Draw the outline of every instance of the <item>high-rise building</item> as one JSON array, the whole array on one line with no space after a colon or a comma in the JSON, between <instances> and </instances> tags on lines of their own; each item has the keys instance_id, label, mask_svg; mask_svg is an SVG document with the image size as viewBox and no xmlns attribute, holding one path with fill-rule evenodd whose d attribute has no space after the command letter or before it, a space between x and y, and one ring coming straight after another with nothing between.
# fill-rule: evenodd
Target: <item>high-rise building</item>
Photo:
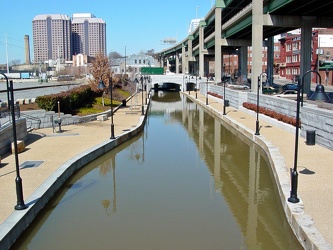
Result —
<instances>
[{"instance_id":1,"label":"high-rise building","mask_svg":"<svg viewBox=\"0 0 333 250\"><path fill-rule=\"evenodd\" d=\"M34 59L35 62L38 63L50 60L57 60L58 58L62 61L67 60L71 60L72 53L71 32L71 21L69 16L60 14L44 14L35 16L32 22L33 26L33 37Z\"/></svg>"},{"instance_id":2,"label":"high-rise building","mask_svg":"<svg viewBox=\"0 0 333 250\"><path fill-rule=\"evenodd\" d=\"M96 17L90 13L79 13L73 14L72 23L72 32L73 50L73 54L83 54L89 57L94 57L98 54L101 53L106 56L106 25L105 21L101 19Z\"/></svg>"},{"instance_id":3,"label":"high-rise building","mask_svg":"<svg viewBox=\"0 0 333 250\"><path fill-rule=\"evenodd\" d=\"M51 60L61 62L72 60L72 55L83 54L89 58L101 53L106 56L106 24L104 20L97 18L90 13L78 13L73 15L72 21L69 16L60 14L44 14L35 16L33 20L33 37L34 59L35 63L40 63Z\"/></svg>"}]
</instances>

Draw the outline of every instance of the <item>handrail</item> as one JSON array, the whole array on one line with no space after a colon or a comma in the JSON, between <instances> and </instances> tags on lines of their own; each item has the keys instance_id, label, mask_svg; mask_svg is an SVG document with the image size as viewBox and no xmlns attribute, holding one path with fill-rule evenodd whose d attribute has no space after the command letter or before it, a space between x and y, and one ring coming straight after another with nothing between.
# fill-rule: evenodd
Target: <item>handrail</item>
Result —
<instances>
[{"instance_id":1,"label":"handrail","mask_svg":"<svg viewBox=\"0 0 333 250\"><path fill-rule=\"evenodd\" d=\"M23 117L27 119L28 120L37 121L38 127L36 128L40 129L41 121L42 120L38 118L27 114L25 113L21 113L21 117ZM32 122L31 123L32 125Z\"/></svg>"}]
</instances>

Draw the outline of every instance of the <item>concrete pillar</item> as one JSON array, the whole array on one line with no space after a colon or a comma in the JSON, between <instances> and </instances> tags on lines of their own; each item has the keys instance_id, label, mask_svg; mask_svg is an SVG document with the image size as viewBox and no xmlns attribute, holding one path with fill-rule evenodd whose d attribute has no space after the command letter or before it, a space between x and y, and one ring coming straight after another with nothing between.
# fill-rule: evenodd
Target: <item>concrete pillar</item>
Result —
<instances>
[{"instance_id":1,"label":"concrete pillar","mask_svg":"<svg viewBox=\"0 0 333 250\"><path fill-rule=\"evenodd\" d=\"M175 73L178 74L179 74L179 54L180 53L176 52L175 57Z\"/></svg>"},{"instance_id":2,"label":"concrete pillar","mask_svg":"<svg viewBox=\"0 0 333 250\"><path fill-rule=\"evenodd\" d=\"M216 6L215 11L215 83L217 83L221 81L222 75L222 43L221 45L222 30L221 26L222 26L221 14L222 8Z\"/></svg>"},{"instance_id":3,"label":"concrete pillar","mask_svg":"<svg viewBox=\"0 0 333 250\"><path fill-rule=\"evenodd\" d=\"M166 60L166 69L169 70L170 70L170 66L169 57L167 57Z\"/></svg>"},{"instance_id":4,"label":"concrete pillar","mask_svg":"<svg viewBox=\"0 0 333 250\"><path fill-rule=\"evenodd\" d=\"M186 73L189 73L190 67L190 62L194 61L193 60L193 49L192 42L194 38L193 35L190 35L188 38L188 49L187 51L188 57L186 71Z\"/></svg>"},{"instance_id":5,"label":"concrete pillar","mask_svg":"<svg viewBox=\"0 0 333 250\"><path fill-rule=\"evenodd\" d=\"M247 78L248 74L248 47L246 46L242 46L239 50L238 64L239 66L240 77L245 78Z\"/></svg>"},{"instance_id":6,"label":"concrete pillar","mask_svg":"<svg viewBox=\"0 0 333 250\"><path fill-rule=\"evenodd\" d=\"M188 64L187 61L186 52L185 50L186 48L184 44L182 46L182 73L185 74L186 72L186 65Z\"/></svg>"},{"instance_id":7,"label":"concrete pillar","mask_svg":"<svg viewBox=\"0 0 333 250\"><path fill-rule=\"evenodd\" d=\"M311 24L312 20L312 17L303 17L303 25L301 28L301 59L300 70L300 74L301 80L304 74L304 73L311 69L311 57L312 51L311 47L312 37L312 28ZM304 78L304 93L308 95L309 97L311 85L311 73L308 73Z\"/></svg>"},{"instance_id":8,"label":"concrete pillar","mask_svg":"<svg viewBox=\"0 0 333 250\"><path fill-rule=\"evenodd\" d=\"M199 32L199 74L202 76L204 76L209 72L205 72L204 65L204 53L205 55L204 48L204 29L206 25L205 21L201 20L203 21L200 21Z\"/></svg>"},{"instance_id":9,"label":"concrete pillar","mask_svg":"<svg viewBox=\"0 0 333 250\"><path fill-rule=\"evenodd\" d=\"M273 83L274 69L274 37L269 37L267 43L267 78L270 85Z\"/></svg>"},{"instance_id":10,"label":"concrete pillar","mask_svg":"<svg viewBox=\"0 0 333 250\"><path fill-rule=\"evenodd\" d=\"M251 87L252 91L256 92L258 87L257 80L258 76L262 73L262 56L263 26L263 1L259 1L253 0L252 3L252 69L251 78L252 82Z\"/></svg>"}]
</instances>

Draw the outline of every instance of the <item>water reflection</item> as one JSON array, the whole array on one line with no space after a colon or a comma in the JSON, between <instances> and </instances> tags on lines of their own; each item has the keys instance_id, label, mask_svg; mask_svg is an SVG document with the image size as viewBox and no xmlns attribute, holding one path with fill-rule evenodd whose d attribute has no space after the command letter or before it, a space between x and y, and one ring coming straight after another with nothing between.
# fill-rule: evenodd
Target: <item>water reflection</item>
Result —
<instances>
[{"instance_id":1,"label":"water reflection","mask_svg":"<svg viewBox=\"0 0 333 250\"><path fill-rule=\"evenodd\" d=\"M176 93L167 93L159 98L156 92L150 111L144 133L91 163L73 177L59 195L47 208L43 217L30 229L16 249L61 249L232 249L301 249L292 233L280 207L267 162L258 149L235 131L208 114L194 103Z\"/></svg>"}]
</instances>

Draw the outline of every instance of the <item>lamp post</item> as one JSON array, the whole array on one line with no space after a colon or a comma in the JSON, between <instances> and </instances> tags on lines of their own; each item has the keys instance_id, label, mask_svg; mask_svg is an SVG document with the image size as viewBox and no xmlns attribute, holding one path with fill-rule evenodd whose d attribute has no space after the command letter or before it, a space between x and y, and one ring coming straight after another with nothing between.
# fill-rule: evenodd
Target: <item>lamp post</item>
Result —
<instances>
[{"instance_id":1,"label":"lamp post","mask_svg":"<svg viewBox=\"0 0 333 250\"><path fill-rule=\"evenodd\" d=\"M225 96L226 98L225 91L226 85L226 81L224 81L224 87L222 88L224 88L223 103L224 103L223 108L223 115L226 115L226 100Z\"/></svg>"},{"instance_id":2,"label":"lamp post","mask_svg":"<svg viewBox=\"0 0 333 250\"><path fill-rule=\"evenodd\" d=\"M319 83L316 88L316 91L311 95L309 99L312 100L321 100L325 101L330 100L330 99L324 91L324 88L321 83L321 77L319 73L317 71L313 70L307 70L302 77L301 81L300 82L300 77L298 81L297 96L296 121L295 142L294 160L294 164L293 169L291 175L291 189L290 196L287 200L292 203L297 203L299 202L299 198L297 197L298 177L297 169L298 151L299 126L300 120L300 102L303 101L303 93L304 79L307 74L311 72L316 73L319 78ZM301 90L302 87L302 92Z\"/></svg>"},{"instance_id":3,"label":"lamp post","mask_svg":"<svg viewBox=\"0 0 333 250\"><path fill-rule=\"evenodd\" d=\"M16 123L14 105L13 83L12 79L8 85L8 79L6 75L2 73L0 73L1 74L5 77L6 81L7 89L7 93L10 93L10 97L8 94L9 99L8 100L8 105L10 105L10 109L12 117L13 137L14 151L15 157L16 177L15 181L16 185L17 204L15 205L14 209L17 210L23 210L27 208L27 207L24 202L23 195L22 178L21 180L20 173L19 165L18 152L17 140L16 127Z\"/></svg>"},{"instance_id":4,"label":"lamp post","mask_svg":"<svg viewBox=\"0 0 333 250\"><path fill-rule=\"evenodd\" d=\"M110 113L111 121L111 134L110 139L115 139L114 130L113 113L113 107L112 102L113 96L112 75L109 79L110 96L110 107L111 115ZM101 78L98 87L99 89L103 89L103 91L106 87L106 86L103 81L101 76Z\"/></svg>"},{"instance_id":5,"label":"lamp post","mask_svg":"<svg viewBox=\"0 0 333 250\"><path fill-rule=\"evenodd\" d=\"M142 105L142 110L141 115L144 115L144 108L143 95L143 91L144 85L143 81L144 83L143 77L141 74L140 80L142 87L141 91L142 93L142 103L141 107Z\"/></svg>"},{"instance_id":6,"label":"lamp post","mask_svg":"<svg viewBox=\"0 0 333 250\"><path fill-rule=\"evenodd\" d=\"M260 130L259 121L259 91L261 86L260 83L262 80L262 76L267 74L263 72L258 76L257 96L257 100L256 115L256 130L255 135L260 135L259 130Z\"/></svg>"},{"instance_id":7,"label":"lamp post","mask_svg":"<svg viewBox=\"0 0 333 250\"><path fill-rule=\"evenodd\" d=\"M145 102L146 106L148 103L147 98L148 100L148 93L147 88L148 90L147 86L148 87L149 80L147 76L145 79L145 89L146 95Z\"/></svg>"},{"instance_id":8,"label":"lamp post","mask_svg":"<svg viewBox=\"0 0 333 250\"><path fill-rule=\"evenodd\" d=\"M206 88L206 105L208 105L208 76L207 74Z\"/></svg>"},{"instance_id":9,"label":"lamp post","mask_svg":"<svg viewBox=\"0 0 333 250\"><path fill-rule=\"evenodd\" d=\"M196 74L196 78L195 91L195 99L197 99L197 76Z\"/></svg>"}]
</instances>

